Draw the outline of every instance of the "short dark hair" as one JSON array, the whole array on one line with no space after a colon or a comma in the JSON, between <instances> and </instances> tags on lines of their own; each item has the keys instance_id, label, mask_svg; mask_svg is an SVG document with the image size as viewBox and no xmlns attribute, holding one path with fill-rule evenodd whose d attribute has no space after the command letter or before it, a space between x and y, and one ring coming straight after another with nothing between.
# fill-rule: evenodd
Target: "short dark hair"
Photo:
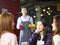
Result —
<instances>
[{"instance_id":1,"label":"short dark hair","mask_svg":"<svg viewBox=\"0 0 60 45\"><path fill-rule=\"evenodd\" d=\"M27 10L29 9L25 6L22 6L21 9L26 8Z\"/></svg>"}]
</instances>

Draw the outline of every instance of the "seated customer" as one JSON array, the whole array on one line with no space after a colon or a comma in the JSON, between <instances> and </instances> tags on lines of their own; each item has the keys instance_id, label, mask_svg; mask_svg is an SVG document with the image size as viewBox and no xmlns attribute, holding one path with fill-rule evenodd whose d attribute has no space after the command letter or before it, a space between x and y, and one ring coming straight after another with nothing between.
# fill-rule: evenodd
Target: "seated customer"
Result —
<instances>
[{"instance_id":1,"label":"seated customer","mask_svg":"<svg viewBox=\"0 0 60 45\"><path fill-rule=\"evenodd\" d=\"M18 45L17 41L17 37L16 36L13 32L14 26L14 16L11 14L4 13L0 15L0 45Z\"/></svg>"},{"instance_id":2,"label":"seated customer","mask_svg":"<svg viewBox=\"0 0 60 45\"><path fill-rule=\"evenodd\" d=\"M60 45L60 15L56 15L54 16L53 17L53 22L52 27L53 35L52 39L53 37L53 41L52 45Z\"/></svg>"},{"instance_id":3,"label":"seated customer","mask_svg":"<svg viewBox=\"0 0 60 45\"><path fill-rule=\"evenodd\" d=\"M46 25L46 21L43 19L38 19L37 24L37 28L33 34L32 35L30 39L29 40L28 45L51 45L51 41L52 37L51 33L46 33L46 28L45 30Z\"/></svg>"}]
</instances>

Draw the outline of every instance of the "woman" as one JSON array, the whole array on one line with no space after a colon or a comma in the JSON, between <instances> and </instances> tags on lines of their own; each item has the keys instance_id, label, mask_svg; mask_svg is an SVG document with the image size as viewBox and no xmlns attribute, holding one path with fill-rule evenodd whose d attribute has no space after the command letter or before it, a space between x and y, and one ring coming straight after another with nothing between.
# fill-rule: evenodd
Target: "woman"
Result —
<instances>
[{"instance_id":1,"label":"woman","mask_svg":"<svg viewBox=\"0 0 60 45\"><path fill-rule=\"evenodd\" d=\"M46 28L45 30L46 25L46 21L43 19L38 19L37 24L37 28L35 32L34 32L29 40L29 41L28 45L51 45L51 40L52 36L51 33L46 33Z\"/></svg>"},{"instance_id":2,"label":"woman","mask_svg":"<svg viewBox=\"0 0 60 45\"><path fill-rule=\"evenodd\" d=\"M11 14L4 13L0 15L0 45L18 45L17 41L17 37L16 36L13 32L14 26L14 16Z\"/></svg>"},{"instance_id":3,"label":"woman","mask_svg":"<svg viewBox=\"0 0 60 45\"><path fill-rule=\"evenodd\" d=\"M28 42L29 39L31 34L31 31L28 25L33 23L33 21L32 17L28 16L27 12L27 8L26 7L22 7L21 12L22 12L22 16L18 18L17 23L17 29L20 29L20 34L19 41L19 45L20 45L24 42ZM23 25L22 27L23 27L21 30L20 26Z\"/></svg>"},{"instance_id":4,"label":"woman","mask_svg":"<svg viewBox=\"0 0 60 45\"><path fill-rule=\"evenodd\" d=\"M60 45L60 15L57 15L53 16L53 22L52 26L53 36L53 45Z\"/></svg>"}]
</instances>

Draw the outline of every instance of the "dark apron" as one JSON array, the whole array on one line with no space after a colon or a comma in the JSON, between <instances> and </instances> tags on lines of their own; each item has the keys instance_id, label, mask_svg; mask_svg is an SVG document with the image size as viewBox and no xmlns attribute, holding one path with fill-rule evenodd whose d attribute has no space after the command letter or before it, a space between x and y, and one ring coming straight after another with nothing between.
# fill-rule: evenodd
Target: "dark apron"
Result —
<instances>
[{"instance_id":1,"label":"dark apron","mask_svg":"<svg viewBox=\"0 0 60 45\"><path fill-rule=\"evenodd\" d=\"M20 36L19 45L21 45L22 42L28 42L29 39L31 35L31 31L28 25L31 23L28 21L21 21L21 25L22 23L24 27L21 31L20 29Z\"/></svg>"}]
</instances>

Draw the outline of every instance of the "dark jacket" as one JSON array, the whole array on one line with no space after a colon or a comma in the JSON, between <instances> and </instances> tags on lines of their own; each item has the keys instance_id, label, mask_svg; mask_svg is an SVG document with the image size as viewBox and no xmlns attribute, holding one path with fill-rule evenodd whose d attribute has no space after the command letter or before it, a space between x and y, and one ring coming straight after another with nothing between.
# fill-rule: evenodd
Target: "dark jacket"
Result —
<instances>
[{"instance_id":1,"label":"dark jacket","mask_svg":"<svg viewBox=\"0 0 60 45\"><path fill-rule=\"evenodd\" d=\"M36 45L37 44L37 40L40 40L40 35L39 35L35 33L34 32L29 40L28 45ZM52 34L50 33L46 33L48 34L45 34L43 41L44 39L44 45L52 45Z\"/></svg>"}]
</instances>

